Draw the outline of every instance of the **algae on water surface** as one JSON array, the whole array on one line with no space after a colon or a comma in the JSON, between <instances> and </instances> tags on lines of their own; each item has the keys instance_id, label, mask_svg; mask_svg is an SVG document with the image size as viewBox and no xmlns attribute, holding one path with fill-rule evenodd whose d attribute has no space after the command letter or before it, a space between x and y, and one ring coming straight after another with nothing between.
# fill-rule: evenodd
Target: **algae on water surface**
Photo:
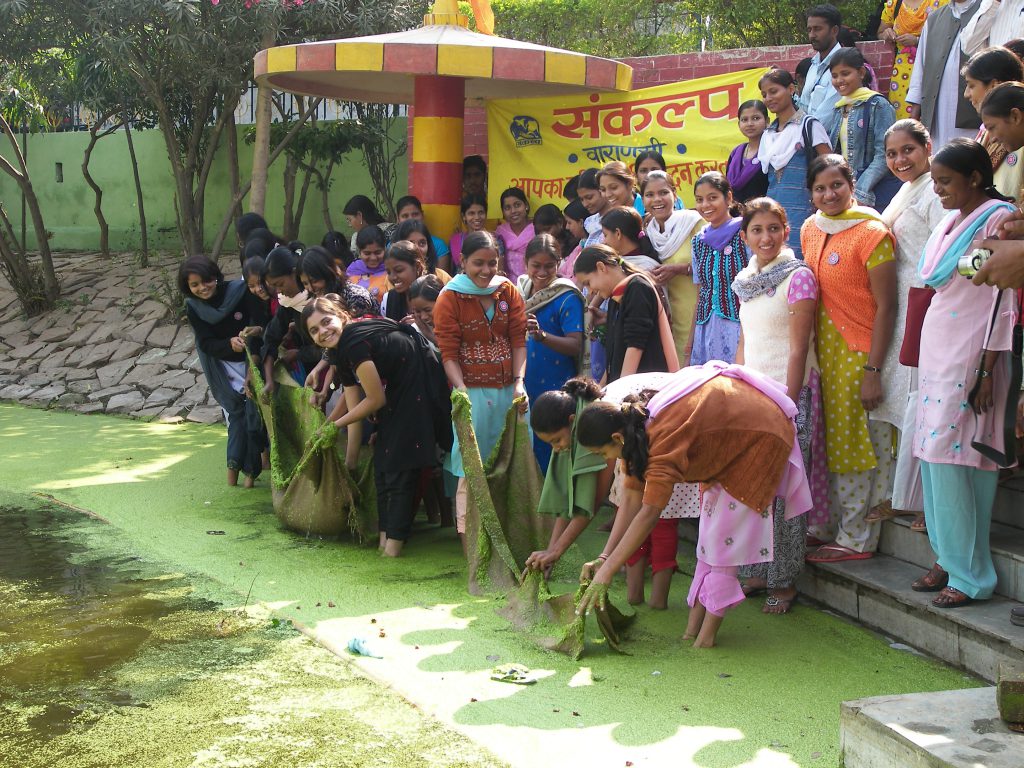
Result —
<instances>
[{"instance_id":1,"label":"algae on water surface","mask_svg":"<svg viewBox=\"0 0 1024 768\"><path fill-rule=\"evenodd\" d=\"M0 765L21 768L79 768L131 766L302 766L306 765L495 766L500 764L463 737L443 729L395 695L353 672L351 666L297 633L288 624L251 611L227 610L200 594L217 597L216 586L144 563L119 550L117 530L59 509L24 510L0 506Z\"/></svg>"}]
</instances>

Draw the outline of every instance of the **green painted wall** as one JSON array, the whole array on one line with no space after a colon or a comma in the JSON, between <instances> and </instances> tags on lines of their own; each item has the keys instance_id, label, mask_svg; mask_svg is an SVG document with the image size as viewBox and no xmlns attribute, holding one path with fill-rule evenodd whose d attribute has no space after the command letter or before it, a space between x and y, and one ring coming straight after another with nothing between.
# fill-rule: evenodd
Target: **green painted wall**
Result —
<instances>
[{"instance_id":1,"label":"green painted wall","mask_svg":"<svg viewBox=\"0 0 1024 768\"><path fill-rule=\"evenodd\" d=\"M89 138L85 132L30 135L27 140L28 165L47 229L53 232L51 247L55 250L96 250L99 244L99 232L93 209L94 197L81 172L82 157ZM103 191L103 211L110 229L110 247L115 250L134 250L140 243L135 190L124 132L117 132L97 142L89 169ZM181 247L175 220L173 180L163 138L157 129L133 133L143 188L150 248L178 251ZM373 197L373 189L360 152L352 152L335 169L330 193L332 222L336 229L347 232L341 209L350 196L361 192ZM227 156L223 141L207 186L205 227L207 244L212 243L230 201ZM280 230L283 219L283 189L281 177L285 162L282 156L270 169L265 217L273 230ZM324 232L319 193L314 182L310 187L299 238L308 243L318 243ZM21 195L16 183L6 175L0 173L0 196L17 231L21 220ZM242 140L246 127L239 127L239 161L242 180L248 179L252 150ZM399 160L396 196L404 194L407 187L407 160ZM395 124L395 135L400 138L406 135L406 121L403 117ZM36 243L29 218L27 232L30 248ZM57 163L62 164L63 182L57 182ZM234 249L233 234L225 245L226 252ZM2 153L9 156L9 146Z\"/></svg>"}]
</instances>

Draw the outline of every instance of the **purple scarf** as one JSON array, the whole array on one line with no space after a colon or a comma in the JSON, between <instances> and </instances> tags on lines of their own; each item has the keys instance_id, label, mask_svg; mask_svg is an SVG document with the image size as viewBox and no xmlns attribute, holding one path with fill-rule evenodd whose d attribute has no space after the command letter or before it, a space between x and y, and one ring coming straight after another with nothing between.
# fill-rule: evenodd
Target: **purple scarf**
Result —
<instances>
[{"instance_id":1,"label":"purple scarf","mask_svg":"<svg viewBox=\"0 0 1024 768\"><path fill-rule=\"evenodd\" d=\"M381 275L387 273L383 262L374 270L369 269L361 258L357 258L348 266L346 272L349 277L357 277L361 278Z\"/></svg>"},{"instance_id":2,"label":"purple scarf","mask_svg":"<svg viewBox=\"0 0 1024 768\"><path fill-rule=\"evenodd\" d=\"M744 150L748 144L744 143L734 148L727 161L727 179L734 190L741 190L755 178L758 174L762 173L761 165L757 158L756 153L753 159L748 160L743 157Z\"/></svg>"},{"instance_id":3,"label":"purple scarf","mask_svg":"<svg viewBox=\"0 0 1024 768\"><path fill-rule=\"evenodd\" d=\"M707 245L713 249L720 252L730 243L739 230L742 223L742 219L737 217L716 228L709 224L701 231L702 238Z\"/></svg>"}]
</instances>

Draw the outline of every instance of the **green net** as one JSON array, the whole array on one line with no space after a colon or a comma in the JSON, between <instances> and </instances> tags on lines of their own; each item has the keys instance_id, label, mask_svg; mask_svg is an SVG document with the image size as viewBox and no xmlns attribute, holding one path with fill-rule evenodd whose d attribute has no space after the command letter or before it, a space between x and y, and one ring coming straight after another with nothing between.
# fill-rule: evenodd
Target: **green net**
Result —
<instances>
[{"instance_id":1,"label":"green net","mask_svg":"<svg viewBox=\"0 0 1024 768\"><path fill-rule=\"evenodd\" d=\"M350 472L345 465L345 434L328 421L321 410L309 402L312 390L300 387L279 363L274 370L274 378L278 386L270 401L256 399L270 438L272 496L275 513L282 524L291 529L309 535L332 537L347 533L360 542L376 542L377 523L375 486L373 480L372 448L362 447L355 472ZM262 373L250 356L249 363L253 391L260 392L264 383Z\"/></svg>"},{"instance_id":2,"label":"green net","mask_svg":"<svg viewBox=\"0 0 1024 768\"><path fill-rule=\"evenodd\" d=\"M466 547L469 562L468 587L472 594L506 591L519 585L517 577L530 553L546 546L551 528L551 521L542 519L537 510L542 481L532 448L529 430L513 405L506 414L504 430L486 464L482 461L471 421L471 403L465 391L453 390L452 395L452 417L461 450L467 490Z\"/></svg>"},{"instance_id":3,"label":"green net","mask_svg":"<svg viewBox=\"0 0 1024 768\"><path fill-rule=\"evenodd\" d=\"M498 610L499 615L511 622L517 629L543 648L566 654L575 660L583 655L585 648L585 616L576 615L576 608L589 583L582 583L575 593L552 595L540 571L531 571L524 578L519 588L509 593L506 606ZM597 624L609 647L620 653L627 653L620 647L623 634L635 620L636 614L625 615L607 600L605 611L593 610Z\"/></svg>"}]
</instances>

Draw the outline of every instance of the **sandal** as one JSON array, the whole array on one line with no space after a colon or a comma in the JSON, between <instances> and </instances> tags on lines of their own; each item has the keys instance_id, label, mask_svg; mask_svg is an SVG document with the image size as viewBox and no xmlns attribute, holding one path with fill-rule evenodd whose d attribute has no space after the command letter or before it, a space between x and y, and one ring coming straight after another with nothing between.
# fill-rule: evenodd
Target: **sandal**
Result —
<instances>
[{"instance_id":1,"label":"sandal","mask_svg":"<svg viewBox=\"0 0 1024 768\"><path fill-rule=\"evenodd\" d=\"M873 558L874 552L859 552L850 548L839 545L835 543L823 545L813 552L809 553L806 557L806 562L813 563L829 563L859 560L864 560Z\"/></svg>"},{"instance_id":2,"label":"sandal","mask_svg":"<svg viewBox=\"0 0 1024 768\"><path fill-rule=\"evenodd\" d=\"M531 685L537 682L538 678L531 670L523 665L514 663L498 666L492 669L490 677L491 680L519 685Z\"/></svg>"},{"instance_id":3,"label":"sandal","mask_svg":"<svg viewBox=\"0 0 1024 768\"><path fill-rule=\"evenodd\" d=\"M766 599L761 613L770 614L781 615L789 613L793 605L797 600L797 596L795 592L793 597L788 599L774 595L770 595Z\"/></svg>"},{"instance_id":4,"label":"sandal","mask_svg":"<svg viewBox=\"0 0 1024 768\"><path fill-rule=\"evenodd\" d=\"M947 586L948 582L948 574L936 563L925 575L914 581L911 585L912 590L918 592L939 592Z\"/></svg>"},{"instance_id":5,"label":"sandal","mask_svg":"<svg viewBox=\"0 0 1024 768\"><path fill-rule=\"evenodd\" d=\"M924 514L919 512L915 517L910 526L911 531L922 533L927 533L927 527Z\"/></svg>"},{"instance_id":6,"label":"sandal","mask_svg":"<svg viewBox=\"0 0 1024 768\"><path fill-rule=\"evenodd\" d=\"M879 522L904 516L911 516L916 513L892 508L891 501L887 500L882 502L871 509L865 517L865 522L872 523Z\"/></svg>"},{"instance_id":7,"label":"sandal","mask_svg":"<svg viewBox=\"0 0 1024 768\"><path fill-rule=\"evenodd\" d=\"M954 588L947 586L940 592L936 598L931 601L934 606L941 608L955 608L965 606L974 602L974 599L962 592Z\"/></svg>"},{"instance_id":8,"label":"sandal","mask_svg":"<svg viewBox=\"0 0 1024 768\"><path fill-rule=\"evenodd\" d=\"M741 586L744 596L748 598L762 594L767 591L767 585L755 586L750 585L747 583L742 583Z\"/></svg>"}]
</instances>

